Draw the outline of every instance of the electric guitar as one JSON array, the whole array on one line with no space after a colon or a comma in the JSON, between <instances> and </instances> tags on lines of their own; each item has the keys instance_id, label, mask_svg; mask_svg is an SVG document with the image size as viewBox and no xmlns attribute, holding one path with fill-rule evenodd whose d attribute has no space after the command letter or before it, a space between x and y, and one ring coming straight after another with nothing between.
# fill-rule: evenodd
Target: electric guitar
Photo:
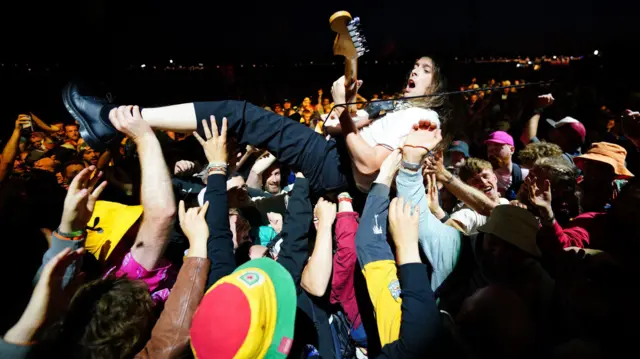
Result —
<instances>
[{"instance_id":1,"label":"electric guitar","mask_svg":"<svg viewBox=\"0 0 640 359\"><path fill-rule=\"evenodd\" d=\"M333 50L334 56L345 56L345 86L352 86L357 80L357 59L368 51L365 38L360 32L360 21L358 17L353 18L348 11L338 11L329 18L331 30L337 33L334 43ZM350 106L350 112L355 113L355 106Z\"/></svg>"}]
</instances>

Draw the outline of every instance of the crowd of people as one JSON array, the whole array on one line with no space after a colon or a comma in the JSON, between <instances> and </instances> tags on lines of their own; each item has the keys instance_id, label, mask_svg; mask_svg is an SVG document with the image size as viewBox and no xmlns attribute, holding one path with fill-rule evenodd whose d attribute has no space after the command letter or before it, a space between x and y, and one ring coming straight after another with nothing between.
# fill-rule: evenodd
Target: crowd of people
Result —
<instances>
[{"instance_id":1,"label":"crowd of people","mask_svg":"<svg viewBox=\"0 0 640 359\"><path fill-rule=\"evenodd\" d=\"M14 292L3 314L0 357L21 359L55 356L69 358L406 358L606 358L632 354L639 316L636 307L638 245L634 221L640 218L640 186L634 176L640 169L640 113L629 109L616 114L599 103L591 119L568 113L556 119L559 93L525 85L525 80L473 79L458 103L442 95L446 82L438 64L428 57L417 59L400 94L373 94L367 99L358 93L362 84L345 85L344 76L333 83L329 97L320 90L316 99L307 97L295 108L290 100L259 107L243 101L194 102L155 108L117 105L68 85L62 100L70 115L67 122L49 123L43 114L20 113L0 158L0 216L5 231L17 239L6 242L5 266L13 271L7 289Z\"/></svg>"}]
</instances>

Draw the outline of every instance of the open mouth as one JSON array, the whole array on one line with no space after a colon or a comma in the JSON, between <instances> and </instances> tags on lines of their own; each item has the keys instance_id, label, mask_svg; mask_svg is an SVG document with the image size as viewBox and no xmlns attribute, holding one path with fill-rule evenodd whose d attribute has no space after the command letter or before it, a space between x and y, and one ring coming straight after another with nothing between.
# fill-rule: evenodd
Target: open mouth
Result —
<instances>
[{"instance_id":1,"label":"open mouth","mask_svg":"<svg viewBox=\"0 0 640 359\"><path fill-rule=\"evenodd\" d=\"M485 194L489 194L493 189L493 187L492 186L488 186L484 188L483 191Z\"/></svg>"},{"instance_id":2,"label":"open mouth","mask_svg":"<svg viewBox=\"0 0 640 359\"><path fill-rule=\"evenodd\" d=\"M406 89L414 89L415 87L415 82L411 79L409 79L407 83Z\"/></svg>"}]
</instances>

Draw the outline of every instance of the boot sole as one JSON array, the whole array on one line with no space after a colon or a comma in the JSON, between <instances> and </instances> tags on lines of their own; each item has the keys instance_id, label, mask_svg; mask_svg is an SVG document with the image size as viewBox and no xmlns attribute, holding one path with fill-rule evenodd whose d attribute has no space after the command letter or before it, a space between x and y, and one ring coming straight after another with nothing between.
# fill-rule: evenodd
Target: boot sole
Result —
<instances>
[{"instance_id":1,"label":"boot sole","mask_svg":"<svg viewBox=\"0 0 640 359\"><path fill-rule=\"evenodd\" d=\"M65 107L74 119L78 122L80 126L79 131L82 138L89 144L91 148L101 151L105 149L106 147L91 130L83 116L80 113L73 103L71 92L72 85L68 83L63 90L62 95L63 103Z\"/></svg>"}]
</instances>

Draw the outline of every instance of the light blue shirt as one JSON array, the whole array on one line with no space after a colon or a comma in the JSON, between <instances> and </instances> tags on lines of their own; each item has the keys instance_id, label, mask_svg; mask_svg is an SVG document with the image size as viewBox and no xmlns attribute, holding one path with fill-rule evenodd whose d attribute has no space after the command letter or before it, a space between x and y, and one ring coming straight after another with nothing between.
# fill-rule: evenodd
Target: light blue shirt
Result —
<instances>
[{"instance_id":1,"label":"light blue shirt","mask_svg":"<svg viewBox=\"0 0 640 359\"><path fill-rule=\"evenodd\" d=\"M406 170L401 168L396 178L397 195L411 202L414 206L418 205L420 210L419 229L419 241L422 248L433 268L433 272L431 280L431 288L435 291L453 270L457 262L461 248L462 238L462 234L454 228L444 224L433 215L428 208L427 200L422 176L420 171L415 172Z\"/></svg>"}]
</instances>

